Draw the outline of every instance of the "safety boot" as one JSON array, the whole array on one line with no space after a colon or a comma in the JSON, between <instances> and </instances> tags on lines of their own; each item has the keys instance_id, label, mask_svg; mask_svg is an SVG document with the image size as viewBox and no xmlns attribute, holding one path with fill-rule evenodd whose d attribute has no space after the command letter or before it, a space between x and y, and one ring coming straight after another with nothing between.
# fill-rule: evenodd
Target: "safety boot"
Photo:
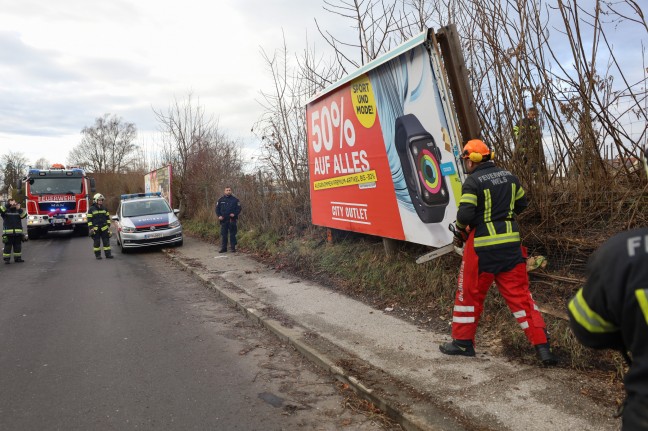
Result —
<instances>
[{"instance_id":1,"label":"safety boot","mask_svg":"<svg viewBox=\"0 0 648 431\"><path fill-rule=\"evenodd\" d=\"M440 351L445 354L450 355L455 355L468 356L470 357L475 356L475 352L472 340L453 340L452 342L446 343L439 346Z\"/></svg>"},{"instance_id":2,"label":"safety boot","mask_svg":"<svg viewBox=\"0 0 648 431\"><path fill-rule=\"evenodd\" d=\"M102 259L101 255L95 255L96 259L98 260Z\"/></svg>"},{"instance_id":3,"label":"safety boot","mask_svg":"<svg viewBox=\"0 0 648 431\"><path fill-rule=\"evenodd\" d=\"M17 263L20 263L25 262L21 257L18 257L13 260Z\"/></svg>"},{"instance_id":4,"label":"safety boot","mask_svg":"<svg viewBox=\"0 0 648 431\"><path fill-rule=\"evenodd\" d=\"M3 259L5 264L10 264L10 260L9 258L5 258Z\"/></svg>"},{"instance_id":5,"label":"safety boot","mask_svg":"<svg viewBox=\"0 0 648 431\"><path fill-rule=\"evenodd\" d=\"M106 257L106 259L112 259L115 257L110 254L108 254L104 257Z\"/></svg>"},{"instance_id":6,"label":"safety boot","mask_svg":"<svg viewBox=\"0 0 648 431\"><path fill-rule=\"evenodd\" d=\"M544 366L554 366L558 364L558 359L552 352L548 342L547 343L539 344L534 346L539 360L541 361Z\"/></svg>"}]
</instances>

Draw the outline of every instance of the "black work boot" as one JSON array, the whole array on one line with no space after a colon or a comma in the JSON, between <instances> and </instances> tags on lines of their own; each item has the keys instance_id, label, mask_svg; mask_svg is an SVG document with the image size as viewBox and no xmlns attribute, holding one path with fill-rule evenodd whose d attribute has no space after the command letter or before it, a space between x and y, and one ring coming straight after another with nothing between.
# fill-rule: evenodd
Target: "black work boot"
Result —
<instances>
[{"instance_id":1,"label":"black work boot","mask_svg":"<svg viewBox=\"0 0 648 431\"><path fill-rule=\"evenodd\" d=\"M222 249L218 252L221 253L226 253L227 251L227 249Z\"/></svg>"},{"instance_id":2,"label":"black work boot","mask_svg":"<svg viewBox=\"0 0 648 431\"><path fill-rule=\"evenodd\" d=\"M108 254L104 257L106 257L106 259L111 259L115 258L110 254Z\"/></svg>"},{"instance_id":3,"label":"black work boot","mask_svg":"<svg viewBox=\"0 0 648 431\"><path fill-rule=\"evenodd\" d=\"M236 248L234 247L232 247L231 250L231 252L236 252Z\"/></svg>"},{"instance_id":4,"label":"black work boot","mask_svg":"<svg viewBox=\"0 0 648 431\"><path fill-rule=\"evenodd\" d=\"M10 259L8 258L4 258L4 263L6 264L10 264Z\"/></svg>"},{"instance_id":5,"label":"black work boot","mask_svg":"<svg viewBox=\"0 0 648 431\"><path fill-rule=\"evenodd\" d=\"M475 352L473 344L471 340L453 340L452 342L446 343L439 346L440 351L445 354L450 355L456 355L467 356L471 357L475 356Z\"/></svg>"},{"instance_id":6,"label":"black work boot","mask_svg":"<svg viewBox=\"0 0 648 431\"><path fill-rule=\"evenodd\" d=\"M13 260L17 263L20 263L25 262L21 257L18 257Z\"/></svg>"},{"instance_id":7,"label":"black work boot","mask_svg":"<svg viewBox=\"0 0 648 431\"><path fill-rule=\"evenodd\" d=\"M95 255L96 259L98 260L102 259L101 255Z\"/></svg>"},{"instance_id":8,"label":"black work boot","mask_svg":"<svg viewBox=\"0 0 648 431\"><path fill-rule=\"evenodd\" d=\"M558 364L558 359L552 352L548 342L543 344L539 344L534 346L539 360L541 361L544 366L554 366Z\"/></svg>"}]
</instances>

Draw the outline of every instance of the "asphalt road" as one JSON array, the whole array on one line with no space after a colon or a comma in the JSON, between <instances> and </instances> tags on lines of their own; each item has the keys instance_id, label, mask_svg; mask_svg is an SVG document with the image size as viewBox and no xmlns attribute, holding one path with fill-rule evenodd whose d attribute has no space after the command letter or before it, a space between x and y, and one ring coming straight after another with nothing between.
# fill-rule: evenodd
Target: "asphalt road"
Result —
<instances>
[{"instance_id":1,"label":"asphalt road","mask_svg":"<svg viewBox=\"0 0 648 431\"><path fill-rule=\"evenodd\" d=\"M159 251L122 255L113 238L114 260L95 260L90 239L61 233L23 244L23 264L0 265L0 430L122 430L135 429L176 430L338 430L372 430L390 428L380 418L364 414L349 406L350 395L327 375L321 373L287 346L223 302L203 285L175 266Z\"/></svg>"}]
</instances>

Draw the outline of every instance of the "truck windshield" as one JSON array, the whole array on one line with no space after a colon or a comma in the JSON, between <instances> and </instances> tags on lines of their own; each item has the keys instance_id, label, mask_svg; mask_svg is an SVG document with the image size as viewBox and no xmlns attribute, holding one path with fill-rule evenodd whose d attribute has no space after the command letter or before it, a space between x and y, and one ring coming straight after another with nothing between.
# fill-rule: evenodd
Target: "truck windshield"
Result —
<instances>
[{"instance_id":1,"label":"truck windshield","mask_svg":"<svg viewBox=\"0 0 648 431\"><path fill-rule=\"evenodd\" d=\"M72 177L66 178L34 178L29 181L29 192L34 195L49 194L79 194L83 192L83 182L81 177Z\"/></svg>"}]
</instances>

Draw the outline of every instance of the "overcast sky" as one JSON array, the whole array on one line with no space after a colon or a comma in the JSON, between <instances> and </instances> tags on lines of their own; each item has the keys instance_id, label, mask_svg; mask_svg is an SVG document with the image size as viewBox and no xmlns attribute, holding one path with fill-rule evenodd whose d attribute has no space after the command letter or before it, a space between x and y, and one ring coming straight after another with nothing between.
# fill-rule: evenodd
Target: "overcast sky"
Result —
<instances>
[{"instance_id":1,"label":"overcast sky","mask_svg":"<svg viewBox=\"0 0 648 431\"><path fill-rule=\"evenodd\" d=\"M249 131L261 114L259 90L269 88L270 79L259 49L271 52L282 47L282 30L285 35L290 52L298 52L305 48L306 35L312 41L321 39L314 24L314 18L331 28L349 25L323 10L321 1L283 0L94 0L0 0L0 156L10 150L24 153L31 163L43 156L51 162L65 163L69 151L80 142L80 131L105 113L115 114L136 125L140 135L138 143L150 149L159 136L152 108L166 110L175 98L182 101L191 92L208 113L218 118L220 127L231 137L240 139L249 147L256 145Z\"/></svg>"},{"instance_id":2,"label":"overcast sky","mask_svg":"<svg viewBox=\"0 0 648 431\"><path fill-rule=\"evenodd\" d=\"M176 100L183 101L190 92L209 114L218 119L221 130L244 143L249 160L257 143L249 130L262 114L260 90L270 91L272 83L260 51L272 52L282 47L285 33L289 53L301 52L305 48L306 38L317 45L318 54L330 53L313 23L316 17L323 29L347 41L356 40L349 21L325 11L323 0L181 0L0 0L0 155L13 151L22 152L32 164L42 156L53 163L65 163L70 150L81 142L80 131L106 113L114 114L137 126L139 135L137 143L149 151L153 150L160 137L152 108L164 111ZM636 33L638 27L623 25L633 33L630 40L626 31L617 31L612 40L617 55L637 66L624 68L634 84L643 78L645 32ZM646 128L643 121L637 128Z\"/></svg>"}]
</instances>

